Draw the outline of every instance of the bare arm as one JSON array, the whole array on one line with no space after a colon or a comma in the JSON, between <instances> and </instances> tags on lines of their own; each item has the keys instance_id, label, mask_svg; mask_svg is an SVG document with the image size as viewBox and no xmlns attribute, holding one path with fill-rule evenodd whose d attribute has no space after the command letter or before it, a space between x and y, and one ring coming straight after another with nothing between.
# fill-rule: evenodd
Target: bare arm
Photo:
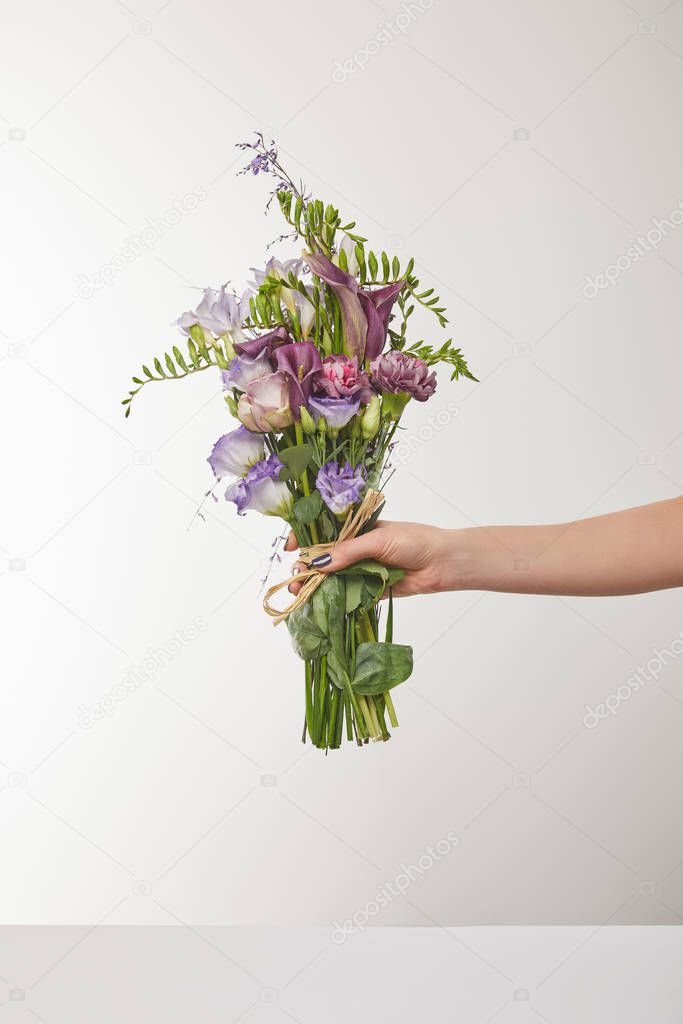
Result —
<instances>
[{"instance_id":1,"label":"bare arm","mask_svg":"<svg viewBox=\"0 0 683 1024\"><path fill-rule=\"evenodd\" d=\"M683 586L683 497L583 520L557 525L525 526L500 526L452 530L411 523L379 522L375 531L337 546L325 571L334 571L368 556L388 564L406 569L406 578L394 589L397 596L465 589L537 594L600 596L630 594ZM292 550L297 544L292 537L287 547Z\"/></svg>"}]
</instances>

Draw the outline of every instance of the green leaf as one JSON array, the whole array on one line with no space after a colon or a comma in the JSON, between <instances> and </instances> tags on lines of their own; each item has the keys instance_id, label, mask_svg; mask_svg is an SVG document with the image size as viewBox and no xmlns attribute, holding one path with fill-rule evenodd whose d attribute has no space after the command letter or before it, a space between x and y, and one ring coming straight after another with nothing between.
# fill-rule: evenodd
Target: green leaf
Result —
<instances>
[{"instance_id":1,"label":"green leaf","mask_svg":"<svg viewBox=\"0 0 683 1024\"><path fill-rule=\"evenodd\" d=\"M346 613L349 614L360 606L363 598L364 585L364 580L363 575L348 575L346 579Z\"/></svg>"},{"instance_id":2,"label":"green leaf","mask_svg":"<svg viewBox=\"0 0 683 1024\"><path fill-rule=\"evenodd\" d=\"M311 601L308 601L287 617L286 622L295 652L304 660L313 660L321 657L327 653L330 647L330 643L326 634L318 625L315 618Z\"/></svg>"},{"instance_id":3,"label":"green leaf","mask_svg":"<svg viewBox=\"0 0 683 1024\"><path fill-rule=\"evenodd\" d=\"M366 695L376 695L386 692L409 678L413 668L413 654L411 646L388 643L364 643L359 645L356 651L356 670L351 684L355 692Z\"/></svg>"},{"instance_id":4,"label":"green leaf","mask_svg":"<svg viewBox=\"0 0 683 1024\"><path fill-rule=\"evenodd\" d=\"M284 465L286 473L281 473L281 476L288 476L292 479L299 479L307 468L314 454L312 446L307 443L291 446L278 452L278 456Z\"/></svg>"},{"instance_id":5,"label":"green leaf","mask_svg":"<svg viewBox=\"0 0 683 1024\"><path fill-rule=\"evenodd\" d=\"M345 664L346 658L344 635L344 631L346 608L346 592L345 581L337 574L330 574L325 577L324 581L314 593L311 599L314 619L319 630L328 637L332 650L341 663Z\"/></svg>"},{"instance_id":6,"label":"green leaf","mask_svg":"<svg viewBox=\"0 0 683 1024\"><path fill-rule=\"evenodd\" d=\"M308 495L297 500L294 505L294 515L297 521L305 525L312 523L317 517L322 509L322 499L318 490L314 490Z\"/></svg>"}]
</instances>

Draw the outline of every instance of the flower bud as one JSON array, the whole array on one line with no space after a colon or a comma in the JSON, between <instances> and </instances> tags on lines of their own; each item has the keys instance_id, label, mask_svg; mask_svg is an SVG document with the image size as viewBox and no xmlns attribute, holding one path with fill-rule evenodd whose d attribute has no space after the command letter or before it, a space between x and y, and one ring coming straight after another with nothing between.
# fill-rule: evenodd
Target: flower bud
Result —
<instances>
[{"instance_id":1,"label":"flower bud","mask_svg":"<svg viewBox=\"0 0 683 1024\"><path fill-rule=\"evenodd\" d=\"M310 435L315 434L316 428L315 421L303 404L299 409L300 415L300 419L302 428L305 434Z\"/></svg>"},{"instance_id":2,"label":"flower bud","mask_svg":"<svg viewBox=\"0 0 683 1024\"><path fill-rule=\"evenodd\" d=\"M198 344L202 344L205 343L205 333L202 327L198 323L190 327L189 330L190 337Z\"/></svg>"},{"instance_id":3,"label":"flower bud","mask_svg":"<svg viewBox=\"0 0 683 1024\"><path fill-rule=\"evenodd\" d=\"M381 417L381 400L379 396L375 395L367 406L362 417L362 435L365 440L370 440L375 437L378 431Z\"/></svg>"},{"instance_id":4,"label":"flower bud","mask_svg":"<svg viewBox=\"0 0 683 1024\"><path fill-rule=\"evenodd\" d=\"M229 411L233 417L237 417L237 402L233 395L228 393L224 393L224 399Z\"/></svg>"},{"instance_id":5,"label":"flower bud","mask_svg":"<svg viewBox=\"0 0 683 1024\"><path fill-rule=\"evenodd\" d=\"M391 417L395 422L399 421L406 404L410 399L410 395L406 392L393 393L385 392L382 399L382 408L385 414Z\"/></svg>"}]
</instances>

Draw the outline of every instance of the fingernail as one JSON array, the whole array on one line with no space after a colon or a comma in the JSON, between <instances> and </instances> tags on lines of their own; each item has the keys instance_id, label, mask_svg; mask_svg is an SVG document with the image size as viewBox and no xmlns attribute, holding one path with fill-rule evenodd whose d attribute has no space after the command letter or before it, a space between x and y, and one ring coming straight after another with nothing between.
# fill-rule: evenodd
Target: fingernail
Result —
<instances>
[{"instance_id":1,"label":"fingernail","mask_svg":"<svg viewBox=\"0 0 683 1024\"><path fill-rule=\"evenodd\" d=\"M328 553L319 556L310 561L310 566L317 568L321 568L330 564L332 560L332 556Z\"/></svg>"}]
</instances>

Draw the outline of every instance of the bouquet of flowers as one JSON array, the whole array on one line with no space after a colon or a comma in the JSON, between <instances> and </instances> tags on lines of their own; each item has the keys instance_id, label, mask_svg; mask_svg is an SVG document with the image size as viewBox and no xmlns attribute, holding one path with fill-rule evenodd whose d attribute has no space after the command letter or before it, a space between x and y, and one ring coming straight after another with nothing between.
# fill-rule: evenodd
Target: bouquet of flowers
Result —
<instances>
[{"instance_id":1,"label":"bouquet of flowers","mask_svg":"<svg viewBox=\"0 0 683 1024\"><path fill-rule=\"evenodd\" d=\"M412 673L412 647L394 642L392 588L403 573L367 559L337 573L319 572L337 542L372 529L384 502L381 489L388 472L393 440L408 402L426 402L436 391L435 363L446 363L452 378L473 377L459 348L449 339L439 346L408 340L408 324L417 304L433 314L442 329L446 324L445 310L433 288L421 288L411 258L405 266L385 252L375 253L336 208L312 197L283 169L276 146L257 133L255 141L239 145L250 157L242 173L267 174L274 183L266 209L275 201L288 228L275 242L295 241L304 247L299 258L281 261L272 257L241 295L227 285L206 289L196 310L183 313L176 323L185 340L143 367L123 403L127 417L136 394L150 382L188 377L209 369L219 371L227 409L241 424L216 440L208 460L216 482L240 515L252 510L283 519L296 534L305 571L269 589L263 604L276 623L286 621L295 651L304 662L305 714L303 737L322 749L339 748L344 737L358 743L389 738L389 725L398 726L391 691ZM271 598L295 579L303 585L287 609L273 608ZM379 600L388 595L386 622L380 636Z\"/></svg>"}]
</instances>

